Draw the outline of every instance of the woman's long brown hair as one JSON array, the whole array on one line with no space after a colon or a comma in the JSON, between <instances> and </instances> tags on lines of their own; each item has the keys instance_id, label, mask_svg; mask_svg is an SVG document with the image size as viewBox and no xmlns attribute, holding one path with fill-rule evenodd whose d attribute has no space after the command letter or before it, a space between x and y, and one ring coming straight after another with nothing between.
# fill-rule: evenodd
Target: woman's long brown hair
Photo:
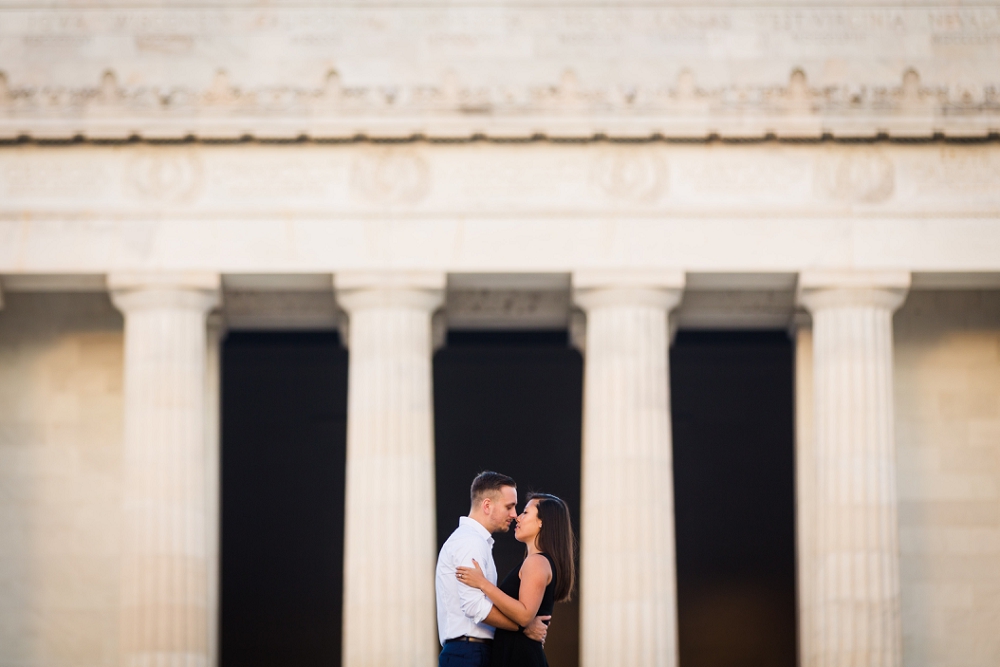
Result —
<instances>
[{"instance_id":1,"label":"woman's long brown hair","mask_svg":"<svg viewBox=\"0 0 1000 667\"><path fill-rule=\"evenodd\" d=\"M528 501L536 500L537 514L542 525L535 541L540 551L551 557L555 570L554 575L556 580L555 599L560 602L569 600L575 583L575 557L576 545L568 508L563 500L550 494L534 493L529 495Z\"/></svg>"}]
</instances>

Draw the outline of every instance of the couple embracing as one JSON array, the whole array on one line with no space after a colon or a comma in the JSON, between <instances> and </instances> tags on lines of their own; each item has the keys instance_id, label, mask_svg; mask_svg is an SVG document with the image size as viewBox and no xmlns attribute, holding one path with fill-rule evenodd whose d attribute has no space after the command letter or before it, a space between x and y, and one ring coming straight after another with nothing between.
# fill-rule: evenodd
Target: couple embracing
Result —
<instances>
[{"instance_id":1,"label":"couple embracing","mask_svg":"<svg viewBox=\"0 0 1000 667\"><path fill-rule=\"evenodd\" d=\"M574 583L574 538L567 506L560 498L546 494L531 494L521 514L517 514L517 493L514 479L488 470L476 476L471 488L471 508L468 516L460 518L459 526L444 544L438 557L435 580L439 638L443 648L439 658L439 667L547 667L543 646L554 603L569 599ZM512 520L516 521L515 538L526 545L526 556L519 568L514 568L499 585L492 555L493 533L508 532Z\"/></svg>"}]
</instances>

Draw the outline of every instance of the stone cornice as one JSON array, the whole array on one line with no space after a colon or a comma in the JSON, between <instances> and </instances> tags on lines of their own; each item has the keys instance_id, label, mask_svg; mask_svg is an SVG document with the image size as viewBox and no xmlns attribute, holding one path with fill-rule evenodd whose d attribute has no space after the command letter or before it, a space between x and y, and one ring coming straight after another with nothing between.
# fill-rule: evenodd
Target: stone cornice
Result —
<instances>
[{"instance_id":1,"label":"stone cornice","mask_svg":"<svg viewBox=\"0 0 1000 667\"><path fill-rule=\"evenodd\" d=\"M855 138L984 137L1000 133L1000 86L925 86L914 68L904 70L896 87L811 86L803 70L795 68L784 86L752 86L700 87L692 70L683 70L672 85L584 87L572 69L551 85L519 87L462 85L449 76L437 86L345 87L335 69L314 87L268 86L240 87L221 69L206 89L121 85L114 72L108 69L98 83L76 87L18 85L0 71L0 138L122 140L138 137L152 140L301 139L468 139L480 137L497 139L684 138Z\"/></svg>"}]
</instances>

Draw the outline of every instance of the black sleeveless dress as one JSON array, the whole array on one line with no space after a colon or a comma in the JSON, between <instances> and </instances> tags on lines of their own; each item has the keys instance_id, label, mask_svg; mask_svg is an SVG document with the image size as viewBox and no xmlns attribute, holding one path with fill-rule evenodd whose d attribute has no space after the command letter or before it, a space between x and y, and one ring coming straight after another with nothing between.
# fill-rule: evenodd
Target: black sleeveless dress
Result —
<instances>
[{"instance_id":1,"label":"black sleeveless dress","mask_svg":"<svg viewBox=\"0 0 1000 667\"><path fill-rule=\"evenodd\" d=\"M541 643L528 638L523 632L497 629L495 633L491 657L491 667L548 667L548 663ZM543 553L548 560L552 569L552 581L546 586L537 615L552 615L555 599L556 571L551 557ZM519 597L520 580L519 575L520 567L516 567L506 576L499 587L504 593L516 599Z\"/></svg>"}]
</instances>

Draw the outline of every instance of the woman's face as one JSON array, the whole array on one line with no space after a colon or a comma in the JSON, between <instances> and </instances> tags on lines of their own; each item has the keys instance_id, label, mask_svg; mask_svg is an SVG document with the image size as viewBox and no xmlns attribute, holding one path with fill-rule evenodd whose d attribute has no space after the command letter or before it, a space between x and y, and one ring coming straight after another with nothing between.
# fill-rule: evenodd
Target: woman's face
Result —
<instances>
[{"instance_id":1,"label":"woman's face","mask_svg":"<svg viewBox=\"0 0 1000 667\"><path fill-rule=\"evenodd\" d=\"M541 522L538 517L537 510L537 500L533 499L527 503L522 513L516 518L515 537L518 541L527 544L533 543L540 531L541 527Z\"/></svg>"}]
</instances>

